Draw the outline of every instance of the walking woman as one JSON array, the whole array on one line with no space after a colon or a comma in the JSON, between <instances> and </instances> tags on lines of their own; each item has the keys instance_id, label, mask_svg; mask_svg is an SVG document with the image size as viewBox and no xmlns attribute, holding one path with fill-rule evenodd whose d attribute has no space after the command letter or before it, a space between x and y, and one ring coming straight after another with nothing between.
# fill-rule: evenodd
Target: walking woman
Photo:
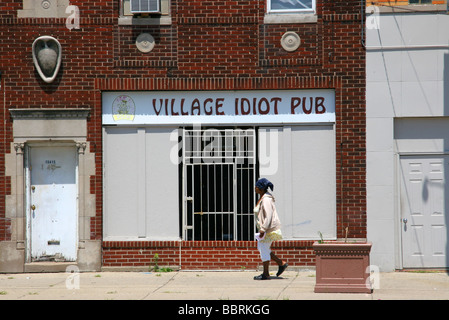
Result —
<instances>
[{"instance_id":1,"label":"walking woman","mask_svg":"<svg viewBox=\"0 0 449 320\"><path fill-rule=\"evenodd\" d=\"M274 205L275 200L272 194L268 190L269 187L272 191L274 189L274 185L270 181L265 178L261 178L256 183L255 189L256 193L260 195L260 197L254 210L254 212L257 218L257 225L259 233L258 247L263 265L263 273L260 275L253 278L256 280L266 280L270 279L269 274L269 268L270 260L273 259L279 266L276 276L280 276L289 265L280 259L271 251L270 247L273 241L281 240L282 236L280 228L281 227L281 223L277 214L275 204Z\"/></svg>"}]
</instances>

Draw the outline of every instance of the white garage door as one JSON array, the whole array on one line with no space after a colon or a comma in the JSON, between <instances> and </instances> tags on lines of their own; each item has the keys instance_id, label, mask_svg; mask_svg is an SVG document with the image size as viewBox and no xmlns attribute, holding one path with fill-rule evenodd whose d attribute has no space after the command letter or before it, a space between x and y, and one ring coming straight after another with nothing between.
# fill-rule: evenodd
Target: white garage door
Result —
<instances>
[{"instance_id":1,"label":"white garage door","mask_svg":"<svg viewBox=\"0 0 449 320\"><path fill-rule=\"evenodd\" d=\"M448 189L447 185L449 170L449 155L439 156L407 156L401 157L401 198L403 261L404 268L443 268L448 267L447 255L448 245L447 235L448 216L446 212Z\"/></svg>"}]
</instances>

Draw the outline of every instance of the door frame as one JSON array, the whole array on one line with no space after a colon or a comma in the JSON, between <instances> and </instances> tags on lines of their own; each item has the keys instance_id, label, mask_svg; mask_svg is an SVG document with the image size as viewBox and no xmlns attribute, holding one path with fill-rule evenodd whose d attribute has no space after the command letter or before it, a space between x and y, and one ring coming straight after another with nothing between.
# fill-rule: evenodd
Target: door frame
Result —
<instances>
[{"instance_id":1,"label":"door frame","mask_svg":"<svg viewBox=\"0 0 449 320\"><path fill-rule=\"evenodd\" d=\"M25 202L25 225L26 223L25 231L26 235L25 246L25 263L32 263L31 246L31 204L31 176L30 167L31 163L30 154L30 149L38 147L50 147L54 148L63 147L73 147L75 151L75 172L76 194L76 215L75 219L76 223L75 228L76 238L75 236L76 241L75 245L78 250L79 243L79 196L80 192L79 187L79 155L76 151L77 145L75 141L63 142L55 142L50 141L46 142L28 142L25 144L24 157L24 162ZM77 260L79 254L76 254L75 261Z\"/></svg>"},{"instance_id":2,"label":"door frame","mask_svg":"<svg viewBox=\"0 0 449 320\"><path fill-rule=\"evenodd\" d=\"M402 174L401 159L405 157L418 157L441 156L449 156L449 152L396 152L395 155L395 170L396 174L395 197L396 208L395 213L395 229L397 232L397 237L396 235L398 252L396 256L398 269L416 269L416 268L404 266L403 233L403 226L404 228L401 202L402 182Z\"/></svg>"}]
</instances>

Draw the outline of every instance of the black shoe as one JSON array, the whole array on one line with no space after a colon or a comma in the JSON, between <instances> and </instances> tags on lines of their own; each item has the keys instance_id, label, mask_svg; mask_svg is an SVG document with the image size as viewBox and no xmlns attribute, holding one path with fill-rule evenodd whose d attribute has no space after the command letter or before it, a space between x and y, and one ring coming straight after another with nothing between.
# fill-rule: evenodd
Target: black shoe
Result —
<instances>
[{"instance_id":1,"label":"black shoe","mask_svg":"<svg viewBox=\"0 0 449 320\"><path fill-rule=\"evenodd\" d=\"M254 280L269 280L269 277L268 277L263 274L258 275L260 276L256 276L255 275Z\"/></svg>"},{"instance_id":2,"label":"black shoe","mask_svg":"<svg viewBox=\"0 0 449 320\"><path fill-rule=\"evenodd\" d=\"M278 271L276 275L278 277L285 271L288 266L288 263L283 264L285 265L279 266Z\"/></svg>"}]
</instances>

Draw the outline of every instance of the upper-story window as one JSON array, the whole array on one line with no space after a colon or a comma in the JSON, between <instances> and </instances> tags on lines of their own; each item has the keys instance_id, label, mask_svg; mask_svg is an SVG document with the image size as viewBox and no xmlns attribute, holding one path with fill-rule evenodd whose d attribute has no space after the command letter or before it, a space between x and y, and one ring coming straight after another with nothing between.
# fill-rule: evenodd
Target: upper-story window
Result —
<instances>
[{"instance_id":1,"label":"upper-story window","mask_svg":"<svg viewBox=\"0 0 449 320\"><path fill-rule=\"evenodd\" d=\"M305 12L315 12L315 6L316 0L268 0L268 13L284 13Z\"/></svg>"},{"instance_id":2,"label":"upper-story window","mask_svg":"<svg viewBox=\"0 0 449 320\"><path fill-rule=\"evenodd\" d=\"M170 0L150 0L153 4L159 1L160 7L159 5L160 12L158 13L149 11L148 13L143 12L142 14L138 13L136 14L131 11L132 5L130 0L121 0L120 16L118 23L120 25L171 25L170 4ZM136 1L137 5L142 4L148 3L148 1Z\"/></svg>"}]
</instances>

